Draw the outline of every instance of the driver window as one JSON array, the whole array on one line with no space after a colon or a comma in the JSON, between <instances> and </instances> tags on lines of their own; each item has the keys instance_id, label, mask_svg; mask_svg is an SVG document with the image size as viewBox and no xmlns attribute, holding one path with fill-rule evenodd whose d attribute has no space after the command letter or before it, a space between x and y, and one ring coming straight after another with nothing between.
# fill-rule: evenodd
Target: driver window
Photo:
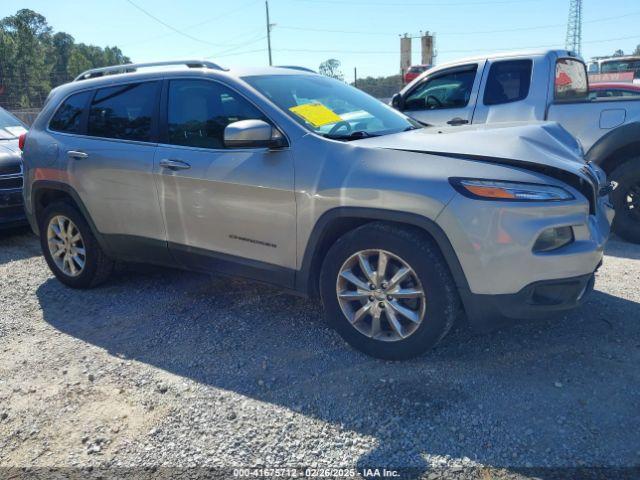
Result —
<instances>
[{"instance_id":1,"label":"driver window","mask_svg":"<svg viewBox=\"0 0 640 480\"><path fill-rule=\"evenodd\" d=\"M225 127L229 124L240 120L257 119L267 121L264 115L238 94L218 83L204 80L172 80L169 85L167 120L168 126L168 144L205 148L220 149L225 148L223 139Z\"/></svg>"},{"instance_id":2,"label":"driver window","mask_svg":"<svg viewBox=\"0 0 640 480\"><path fill-rule=\"evenodd\" d=\"M466 107L470 99L477 70L477 64L467 69L462 70L458 69L432 77L419 85L408 95L405 101L405 110L429 110L455 108L462 108Z\"/></svg>"}]
</instances>

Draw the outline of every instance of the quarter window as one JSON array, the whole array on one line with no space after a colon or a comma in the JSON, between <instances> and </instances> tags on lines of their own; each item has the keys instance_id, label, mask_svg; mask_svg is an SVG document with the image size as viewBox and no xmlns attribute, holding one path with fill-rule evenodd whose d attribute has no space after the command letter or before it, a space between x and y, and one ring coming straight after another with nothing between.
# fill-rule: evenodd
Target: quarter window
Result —
<instances>
[{"instance_id":1,"label":"quarter window","mask_svg":"<svg viewBox=\"0 0 640 480\"><path fill-rule=\"evenodd\" d=\"M59 132L81 134L81 124L82 114L92 92L87 91L72 95L66 99L58 109L52 119L49 126L51 130Z\"/></svg>"},{"instance_id":2,"label":"quarter window","mask_svg":"<svg viewBox=\"0 0 640 480\"><path fill-rule=\"evenodd\" d=\"M490 69L484 95L484 105L496 105L509 103L524 100L528 95L530 88L532 68L532 60L516 60L514 61L505 61L493 63Z\"/></svg>"},{"instance_id":3,"label":"quarter window","mask_svg":"<svg viewBox=\"0 0 640 480\"><path fill-rule=\"evenodd\" d=\"M585 64L578 60L567 58L557 59L555 78L555 99L561 101L574 101L587 99L588 94L588 85L586 68Z\"/></svg>"},{"instance_id":4,"label":"quarter window","mask_svg":"<svg viewBox=\"0 0 640 480\"><path fill-rule=\"evenodd\" d=\"M204 148L220 149L224 148L224 131L226 126L236 121L254 119L267 120L262 113L235 92L216 82L200 80L172 80L169 85L167 122L168 126L168 140L170 144Z\"/></svg>"},{"instance_id":5,"label":"quarter window","mask_svg":"<svg viewBox=\"0 0 640 480\"><path fill-rule=\"evenodd\" d=\"M446 73L439 74L428 79L414 89L408 96L405 101L405 110L412 110L458 108L462 108L466 107L470 99L477 70L477 64L472 67L463 69L459 69Z\"/></svg>"},{"instance_id":6,"label":"quarter window","mask_svg":"<svg viewBox=\"0 0 640 480\"><path fill-rule=\"evenodd\" d=\"M88 134L92 136L129 140L151 141L151 129L154 107L157 102L158 82L146 82L99 89L91 103L88 124Z\"/></svg>"}]
</instances>

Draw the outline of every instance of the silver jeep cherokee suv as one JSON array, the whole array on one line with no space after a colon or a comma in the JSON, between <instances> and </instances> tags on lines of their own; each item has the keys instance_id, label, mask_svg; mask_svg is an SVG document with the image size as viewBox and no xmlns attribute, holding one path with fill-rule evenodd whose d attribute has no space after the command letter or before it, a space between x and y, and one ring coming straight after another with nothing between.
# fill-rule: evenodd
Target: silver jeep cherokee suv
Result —
<instances>
[{"instance_id":1,"label":"silver jeep cherokee suv","mask_svg":"<svg viewBox=\"0 0 640 480\"><path fill-rule=\"evenodd\" d=\"M26 210L51 270L62 283L78 289L96 286L108 277L116 258L254 278L322 299L328 321L352 346L374 356L391 359L411 358L436 344L464 311L474 326L485 330L507 319L524 318L577 306L593 286L594 272L601 262L613 215L607 199L610 188L601 170L584 162L579 144L557 124L525 124L496 127L426 128L355 88L299 68L224 69L210 62L188 61L120 66L88 71L73 82L55 89L27 136L24 149Z\"/></svg>"}]
</instances>

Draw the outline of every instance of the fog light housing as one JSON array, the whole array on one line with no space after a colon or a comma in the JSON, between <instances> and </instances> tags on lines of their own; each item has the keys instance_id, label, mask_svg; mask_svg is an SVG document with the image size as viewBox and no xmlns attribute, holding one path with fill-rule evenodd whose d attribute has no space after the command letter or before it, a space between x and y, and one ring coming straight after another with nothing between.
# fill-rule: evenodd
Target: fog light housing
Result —
<instances>
[{"instance_id":1,"label":"fog light housing","mask_svg":"<svg viewBox=\"0 0 640 480\"><path fill-rule=\"evenodd\" d=\"M535 253L552 251L562 247L571 243L574 241L574 236L572 227L568 226L562 227L555 227L544 230L537 239L533 247L533 252Z\"/></svg>"}]
</instances>

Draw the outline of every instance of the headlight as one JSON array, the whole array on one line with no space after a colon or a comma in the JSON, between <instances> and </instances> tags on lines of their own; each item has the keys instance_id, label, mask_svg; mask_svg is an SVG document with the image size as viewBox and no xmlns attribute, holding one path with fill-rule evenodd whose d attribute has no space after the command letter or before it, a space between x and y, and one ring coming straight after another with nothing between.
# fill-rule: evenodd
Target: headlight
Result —
<instances>
[{"instance_id":1,"label":"headlight","mask_svg":"<svg viewBox=\"0 0 640 480\"><path fill-rule=\"evenodd\" d=\"M510 182L506 181L478 179L450 178L450 182L455 189L464 196L476 199L493 200L516 201L558 201L575 199L573 195L563 188L549 185L530 183Z\"/></svg>"}]
</instances>

